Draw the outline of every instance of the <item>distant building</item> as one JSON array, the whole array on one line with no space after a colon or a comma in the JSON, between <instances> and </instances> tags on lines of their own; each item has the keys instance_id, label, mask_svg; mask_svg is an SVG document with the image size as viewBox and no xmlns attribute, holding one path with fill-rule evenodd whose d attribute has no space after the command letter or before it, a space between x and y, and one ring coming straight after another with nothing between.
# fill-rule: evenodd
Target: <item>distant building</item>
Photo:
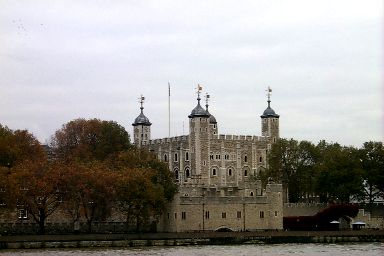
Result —
<instances>
[{"instance_id":1,"label":"distant building","mask_svg":"<svg viewBox=\"0 0 384 256\"><path fill-rule=\"evenodd\" d=\"M151 123L143 112L144 97L141 98L141 113L135 120L133 124L134 143L138 146L154 152L160 160L168 163L170 169L174 174L179 185L179 191L163 215L158 226L159 231L181 232L186 231L221 230L242 230L283 229L283 193L281 184L268 183L264 189L258 176L267 166L267 154L273 144L279 137L279 116L270 106L270 99L271 89L268 87L268 105L261 116L262 136L230 135L220 135L216 119L208 110L208 103L209 95L207 95L205 108L201 107L201 89L199 85L197 93L197 105L189 115L189 135L151 140Z\"/></svg>"}]
</instances>

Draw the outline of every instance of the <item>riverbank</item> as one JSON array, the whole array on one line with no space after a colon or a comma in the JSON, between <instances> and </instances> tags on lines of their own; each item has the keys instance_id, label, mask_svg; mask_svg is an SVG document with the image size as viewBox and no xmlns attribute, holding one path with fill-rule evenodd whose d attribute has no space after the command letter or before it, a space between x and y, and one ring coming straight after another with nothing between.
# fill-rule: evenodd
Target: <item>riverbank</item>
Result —
<instances>
[{"instance_id":1,"label":"riverbank","mask_svg":"<svg viewBox=\"0 0 384 256\"><path fill-rule=\"evenodd\" d=\"M384 242L384 230L362 230L352 231L270 231L248 232L206 232L184 233L154 233L132 234L91 234L69 235L8 236L0 236L0 249L16 249L39 248L73 248L96 247L128 247L151 246L168 246L191 245L224 244L247 244L270 243L327 243L362 242Z\"/></svg>"}]
</instances>

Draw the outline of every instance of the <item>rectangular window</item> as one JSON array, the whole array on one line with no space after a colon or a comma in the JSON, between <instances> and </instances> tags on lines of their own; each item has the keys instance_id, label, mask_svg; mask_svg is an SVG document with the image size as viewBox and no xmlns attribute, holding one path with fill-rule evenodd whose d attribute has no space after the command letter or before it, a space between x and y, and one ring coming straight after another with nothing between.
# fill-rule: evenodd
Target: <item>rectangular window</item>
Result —
<instances>
[{"instance_id":1,"label":"rectangular window","mask_svg":"<svg viewBox=\"0 0 384 256\"><path fill-rule=\"evenodd\" d=\"M237 211L237 218L241 218L241 211Z\"/></svg>"},{"instance_id":2,"label":"rectangular window","mask_svg":"<svg viewBox=\"0 0 384 256\"><path fill-rule=\"evenodd\" d=\"M177 213L174 213L175 219L177 219Z\"/></svg>"},{"instance_id":3,"label":"rectangular window","mask_svg":"<svg viewBox=\"0 0 384 256\"><path fill-rule=\"evenodd\" d=\"M18 214L18 218L21 219L26 219L28 218L28 214L27 210L23 209L19 209Z\"/></svg>"},{"instance_id":4,"label":"rectangular window","mask_svg":"<svg viewBox=\"0 0 384 256\"><path fill-rule=\"evenodd\" d=\"M278 215L278 211L275 211L275 217L279 216Z\"/></svg>"},{"instance_id":5,"label":"rectangular window","mask_svg":"<svg viewBox=\"0 0 384 256\"><path fill-rule=\"evenodd\" d=\"M182 212L182 220L185 220L186 218L186 212Z\"/></svg>"},{"instance_id":6,"label":"rectangular window","mask_svg":"<svg viewBox=\"0 0 384 256\"><path fill-rule=\"evenodd\" d=\"M260 218L264 218L264 212L262 211L260 211Z\"/></svg>"},{"instance_id":7,"label":"rectangular window","mask_svg":"<svg viewBox=\"0 0 384 256\"><path fill-rule=\"evenodd\" d=\"M185 160L188 161L189 161L189 152L186 152L185 155Z\"/></svg>"},{"instance_id":8,"label":"rectangular window","mask_svg":"<svg viewBox=\"0 0 384 256\"><path fill-rule=\"evenodd\" d=\"M174 155L174 161L177 162L178 162L178 154L176 152Z\"/></svg>"},{"instance_id":9,"label":"rectangular window","mask_svg":"<svg viewBox=\"0 0 384 256\"><path fill-rule=\"evenodd\" d=\"M209 211L205 211L205 219L209 219Z\"/></svg>"},{"instance_id":10,"label":"rectangular window","mask_svg":"<svg viewBox=\"0 0 384 256\"><path fill-rule=\"evenodd\" d=\"M222 218L226 218L226 212L222 212Z\"/></svg>"}]
</instances>

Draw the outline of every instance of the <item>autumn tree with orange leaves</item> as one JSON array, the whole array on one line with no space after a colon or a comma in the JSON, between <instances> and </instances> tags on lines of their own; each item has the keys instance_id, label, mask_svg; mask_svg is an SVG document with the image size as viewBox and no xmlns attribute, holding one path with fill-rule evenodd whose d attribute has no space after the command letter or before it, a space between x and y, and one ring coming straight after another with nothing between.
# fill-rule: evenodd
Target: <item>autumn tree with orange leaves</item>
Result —
<instances>
[{"instance_id":1,"label":"autumn tree with orange leaves","mask_svg":"<svg viewBox=\"0 0 384 256\"><path fill-rule=\"evenodd\" d=\"M52 136L50 145L57 157L61 159L67 159L78 160L82 162L93 161L103 161L119 152L127 150L131 147L129 136L124 127L112 121L102 121L98 119L76 119L64 124L62 128L55 132L55 136Z\"/></svg>"},{"instance_id":2,"label":"autumn tree with orange leaves","mask_svg":"<svg viewBox=\"0 0 384 256\"><path fill-rule=\"evenodd\" d=\"M66 198L62 205L62 206L65 211L71 218L74 224L82 217L86 219L88 227L88 232L92 232L92 223L95 221L103 221L111 214L111 210L115 201L114 200L116 193L115 186L117 177L116 173L112 171L104 164L96 162L91 165L80 164L75 162L71 163L67 163L68 167L67 182L65 186Z\"/></svg>"},{"instance_id":3,"label":"autumn tree with orange leaves","mask_svg":"<svg viewBox=\"0 0 384 256\"><path fill-rule=\"evenodd\" d=\"M86 220L88 227L88 232L92 232L92 224L96 221L107 220L114 207L126 216L127 229L133 222L136 230L146 230L151 222L156 223L164 210L167 202L171 201L177 190L177 187L167 165L157 160L155 156L149 152L135 148L130 143L128 134L123 127L111 121L77 119L69 122L56 132L51 141L52 154L48 157L48 153L32 135L26 131L13 131L0 125L0 191L7 191L0 194L0 204L5 205L9 209L25 209L30 217L39 225L39 234L44 234L46 219L60 209L70 217L74 224L82 220Z\"/></svg>"},{"instance_id":4,"label":"autumn tree with orange leaves","mask_svg":"<svg viewBox=\"0 0 384 256\"><path fill-rule=\"evenodd\" d=\"M119 174L116 187L117 195L116 199L120 210L125 216L126 220L126 227L127 231L133 224L137 232L144 227L149 227L153 222L157 223L165 208L166 203L171 201L177 189L173 176L165 163L159 161L154 155L147 151L138 149L133 149L128 151L122 152L114 162Z\"/></svg>"},{"instance_id":5,"label":"autumn tree with orange leaves","mask_svg":"<svg viewBox=\"0 0 384 256\"><path fill-rule=\"evenodd\" d=\"M12 168L12 172L10 175L9 184L13 202L8 203L10 206L14 206L27 210L29 216L32 216L33 220L39 225L39 234L44 234L46 219L51 215L56 212L65 196L65 186L67 178L67 166L56 161L50 162L46 160L37 162L26 161Z\"/></svg>"}]
</instances>

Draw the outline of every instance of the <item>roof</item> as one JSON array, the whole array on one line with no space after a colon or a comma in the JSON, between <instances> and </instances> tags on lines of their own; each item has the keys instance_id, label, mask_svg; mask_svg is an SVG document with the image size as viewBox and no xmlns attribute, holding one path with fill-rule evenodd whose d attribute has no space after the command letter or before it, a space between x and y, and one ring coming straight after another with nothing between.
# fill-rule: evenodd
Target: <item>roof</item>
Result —
<instances>
[{"instance_id":1,"label":"roof","mask_svg":"<svg viewBox=\"0 0 384 256\"><path fill-rule=\"evenodd\" d=\"M132 125L135 126L139 125L150 126L152 124L149 120L143 113L143 107L141 107L141 112L139 116L137 117Z\"/></svg>"},{"instance_id":2,"label":"roof","mask_svg":"<svg viewBox=\"0 0 384 256\"><path fill-rule=\"evenodd\" d=\"M265 118L272 117L279 118L279 115L275 113L275 112L270 106L270 100L268 100L268 106L263 113L263 115L261 115L261 118Z\"/></svg>"},{"instance_id":3,"label":"roof","mask_svg":"<svg viewBox=\"0 0 384 256\"><path fill-rule=\"evenodd\" d=\"M201 107L200 102L200 97L197 98L198 102L197 106L193 109L191 113L188 117L190 118L199 117L210 117L209 111L208 113L205 109L204 109Z\"/></svg>"},{"instance_id":4,"label":"roof","mask_svg":"<svg viewBox=\"0 0 384 256\"><path fill-rule=\"evenodd\" d=\"M217 122L215 117L211 114L210 113L209 119L209 123L214 124L218 123Z\"/></svg>"}]
</instances>

